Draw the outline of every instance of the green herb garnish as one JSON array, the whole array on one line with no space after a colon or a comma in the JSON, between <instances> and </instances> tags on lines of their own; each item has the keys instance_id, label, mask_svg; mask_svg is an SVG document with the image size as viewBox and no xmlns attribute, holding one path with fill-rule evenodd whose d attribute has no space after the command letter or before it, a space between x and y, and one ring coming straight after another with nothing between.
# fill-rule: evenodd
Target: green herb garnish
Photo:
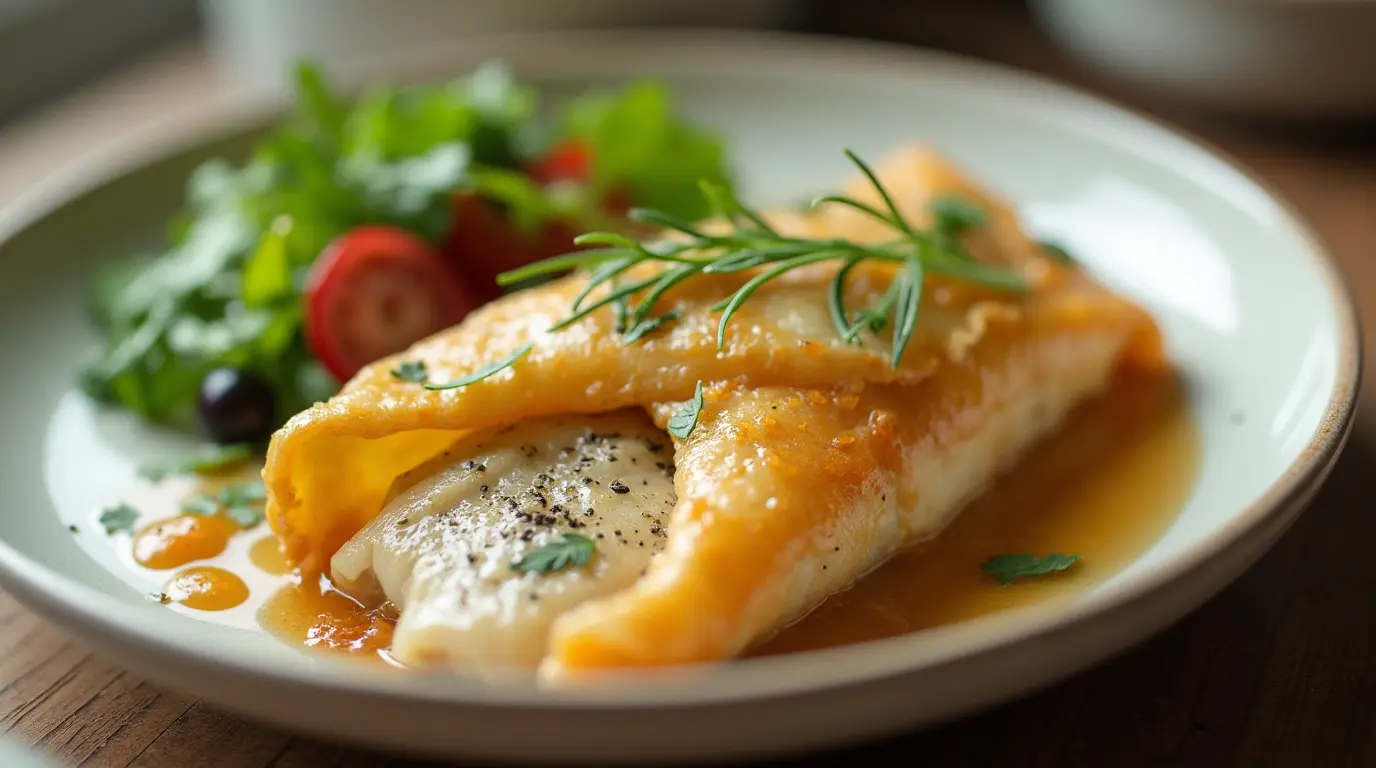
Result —
<instances>
[{"instance_id":1,"label":"green herb garnish","mask_svg":"<svg viewBox=\"0 0 1376 768\"><path fill-rule=\"evenodd\" d=\"M718 137L683 122L675 113L670 89L661 82L643 81L631 84L619 93L590 94L565 110L562 124L567 136L585 142L595 160L592 184L599 195L622 189L638 205L666 211L690 221L710 215L711 211L697 189L703 179L718 187L729 184L723 143Z\"/></svg>"},{"instance_id":2,"label":"green herb garnish","mask_svg":"<svg viewBox=\"0 0 1376 768\"><path fill-rule=\"evenodd\" d=\"M225 485L217 494L200 493L186 500L180 505L183 513L207 517L223 513L230 517L242 528L248 529L257 526L264 518L263 506L266 500L266 489L261 479Z\"/></svg>"},{"instance_id":3,"label":"green herb garnish","mask_svg":"<svg viewBox=\"0 0 1376 768\"><path fill-rule=\"evenodd\" d=\"M232 519L243 529L250 529L261 523L264 518L264 509L260 506L243 506L237 505L226 508L227 515Z\"/></svg>"},{"instance_id":4,"label":"green herb garnish","mask_svg":"<svg viewBox=\"0 0 1376 768\"><path fill-rule=\"evenodd\" d=\"M128 504L121 503L114 506L104 509L98 519L108 536L118 532L125 532L132 533L136 522L139 516L139 512Z\"/></svg>"},{"instance_id":5,"label":"green herb garnish","mask_svg":"<svg viewBox=\"0 0 1376 768\"><path fill-rule=\"evenodd\" d=\"M992 557L981 566L984 571L997 579L1000 585L1007 585L1018 579L1049 574L1066 570L1080 560L1080 555L1069 555L1053 554L1043 557L1023 553L1019 554L1005 554Z\"/></svg>"},{"instance_id":6,"label":"green herb garnish","mask_svg":"<svg viewBox=\"0 0 1376 768\"><path fill-rule=\"evenodd\" d=\"M222 471L247 461L253 457L253 449L248 444L234 444L223 446L210 446L182 457L145 463L139 467L138 472L140 476L157 483L168 476L190 474L210 474Z\"/></svg>"},{"instance_id":7,"label":"green herb garnish","mask_svg":"<svg viewBox=\"0 0 1376 768\"><path fill-rule=\"evenodd\" d=\"M263 504L267 497L264 481L260 478L248 481L227 485L221 489L217 497L220 504L228 507L253 504Z\"/></svg>"},{"instance_id":8,"label":"green herb garnish","mask_svg":"<svg viewBox=\"0 0 1376 768\"><path fill-rule=\"evenodd\" d=\"M530 572L547 573L560 571L571 566L576 567L586 565L595 554L596 546L592 539L578 534L566 533L559 539L527 553L511 563L511 569L518 572Z\"/></svg>"},{"instance_id":9,"label":"green herb garnish","mask_svg":"<svg viewBox=\"0 0 1376 768\"><path fill-rule=\"evenodd\" d=\"M483 366L469 374L451 382L439 384L425 384L425 390L447 390L467 386L487 378L509 367L532 350L533 344L527 343L517 349L506 358Z\"/></svg>"},{"instance_id":10,"label":"green herb garnish","mask_svg":"<svg viewBox=\"0 0 1376 768\"><path fill-rule=\"evenodd\" d=\"M205 517L209 517L218 514L220 510L220 505L216 498L208 494L201 493L182 501L180 508L182 513Z\"/></svg>"},{"instance_id":11,"label":"green herb garnish","mask_svg":"<svg viewBox=\"0 0 1376 768\"><path fill-rule=\"evenodd\" d=\"M217 159L202 164L188 179L184 208L170 225L163 248L133 262L115 264L94 278L90 309L104 343L79 376L87 395L129 410L147 420L179 426L192 425L198 388L207 371L225 366L248 372L267 383L284 418L336 393L341 384L318 363L305 336L302 292L306 276L327 245L356 226L378 224L399 227L436 246L453 232L455 193L474 193L500 205L505 221L531 235L555 220L584 230L615 228L624 222L607 214L605 202L618 193L691 219L702 214L696 181L701 177L727 182L722 143L688 125L674 109L668 88L650 81L575 98L544 121L535 91L518 82L496 61L451 82L395 87L378 84L354 100L334 91L320 71L306 64L296 70L293 115L257 142L242 166ZM590 180L540 184L525 172L555 142L578 143L593 159Z\"/></svg>"},{"instance_id":12,"label":"green herb garnish","mask_svg":"<svg viewBox=\"0 0 1376 768\"><path fill-rule=\"evenodd\" d=\"M423 383L429 378L426 363L422 360L415 361L404 361L390 372L392 377L398 380L415 383Z\"/></svg>"},{"instance_id":13,"label":"green herb garnish","mask_svg":"<svg viewBox=\"0 0 1376 768\"><path fill-rule=\"evenodd\" d=\"M730 296L711 308L721 314L717 335L718 349L723 348L730 317L763 285L797 268L824 262L841 262L829 292L831 315L839 336L856 344L861 330L894 326L891 363L896 368L916 328L924 278L929 274L951 277L998 290L1023 293L1030 288L1018 272L974 261L953 235L984 225L989 215L970 201L947 196L933 201L932 208L937 224L933 231L920 231L905 219L870 167L849 149L845 155L861 170L883 201L882 209L841 194L819 197L813 205L845 205L892 227L894 239L873 245L843 239L784 236L772 228L760 214L742 204L728 189L705 181L701 188L712 212L731 225L731 231L713 235L666 211L641 208L630 211L633 220L678 233L682 238L644 243L612 232L594 232L575 239L579 246L602 246L540 261L498 276L503 286L575 268L590 270L589 282L572 304L572 313L549 330L564 329L603 307L624 305L626 333L639 337L657 302L674 286L702 274L722 274L762 268ZM889 289L875 304L852 312L845 305L845 280L855 265L873 261L901 265ZM639 263L661 262L665 270L625 284L616 280ZM595 289L605 284L607 292L592 300Z\"/></svg>"},{"instance_id":14,"label":"green herb garnish","mask_svg":"<svg viewBox=\"0 0 1376 768\"><path fill-rule=\"evenodd\" d=\"M682 313L677 309L660 316L649 318L637 323L635 327L622 331L622 344L631 344L653 332L666 323L672 322L681 319Z\"/></svg>"},{"instance_id":15,"label":"green herb garnish","mask_svg":"<svg viewBox=\"0 0 1376 768\"><path fill-rule=\"evenodd\" d=\"M667 425L667 431L673 436L682 440L686 440L696 428L704 403L702 383L698 380L693 397L680 409L671 416Z\"/></svg>"},{"instance_id":16,"label":"green herb garnish","mask_svg":"<svg viewBox=\"0 0 1376 768\"><path fill-rule=\"evenodd\" d=\"M1043 240L1037 242L1037 245L1052 259L1066 265L1074 265L1078 263L1070 252L1062 245L1056 242Z\"/></svg>"},{"instance_id":17,"label":"green herb garnish","mask_svg":"<svg viewBox=\"0 0 1376 768\"><path fill-rule=\"evenodd\" d=\"M985 226L990 218L988 212L965 198L953 195L942 195L934 199L929 206L935 220L935 226L938 231L951 235L956 235Z\"/></svg>"}]
</instances>

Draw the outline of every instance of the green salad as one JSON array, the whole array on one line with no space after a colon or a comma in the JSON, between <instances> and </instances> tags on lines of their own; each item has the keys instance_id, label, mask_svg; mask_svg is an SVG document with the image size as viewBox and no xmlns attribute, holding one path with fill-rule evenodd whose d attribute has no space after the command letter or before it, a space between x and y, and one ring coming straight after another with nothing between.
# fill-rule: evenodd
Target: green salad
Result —
<instances>
[{"instance_id":1,"label":"green salad","mask_svg":"<svg viewBox=\"0 0 1376 768\"><path fill-rule=\"evenodd\" d=\"M379 86L346 101L308 64L297 69L291 118L262 138L242 166L218 159L201 164L188 181L185 209L171 221L164 251L111 267L95 279L90 311L103 334L103 346L81 372L82 387L93 398L122 407L151 422L200 428L216 443L260 442L292 414L331 395L361 367L459 321L473 308L499 295L495 275L574 248L573 236L588 229L625 229L630 206L648 206L690 221L707 215L699 181L730 185L725 153L719 139L681 120L664 85L637 81L618 91L588 93L548 115L539 108L537 94L496 63L453 82L409 87Z\"/></svg>"}]
</instances>

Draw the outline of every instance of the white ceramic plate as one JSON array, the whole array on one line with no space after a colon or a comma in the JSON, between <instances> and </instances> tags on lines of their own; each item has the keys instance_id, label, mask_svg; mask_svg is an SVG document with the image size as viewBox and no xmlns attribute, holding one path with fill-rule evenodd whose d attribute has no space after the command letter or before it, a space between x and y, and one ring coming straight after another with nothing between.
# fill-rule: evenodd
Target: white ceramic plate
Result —
<instances>
[{"instance_id":1,"label":"white ceramic plate","mask_svg":"<svg viewBox=\"0 0 1376 768\"><path fill-rule=\"evenodd\" d=\"M147 432L122 415L96 413L70 386L72 372L92 341L80 306L89 265L155 242L195 161L244 146L243 131L262 124L272 105L237 102L206 108L70 170L0 218L0 346L7 354L0 410L4 509L0 519L0 581L32 609L142 677L256 717L332 737L440 755L593 760L738 756L815 748L933 722L1019 695L1101 660L1180 617L1232 580L1282 534L1323 479L1347 433L1357 381L1359 348L1353 310L1327 257L1301 223L1267 191L1216 155L1165 129L1087 96L1015 72L946 56L887 47L748 33L624 32L498 39L361 67L355 76L449 76L498 55L557 94L637 73L667 77L687 112L730 136L748 198L775 199L817 190L845 173L842 146L870 156L923 136L1021 206L1032 229L1061 238L1099 275L1155 312L1183 374L1204 441L1199 483L1180 517L1151 549L1124 571L1067 604L1021 609L910 636L839 649L737 663L637 686L553 694L518 686L499 688L308 658L260 634L214 626L148 602L140 585L118 577L104 541L65 530L129 483L138 458L175 448L178 438Z\"/></svg>"}]
</instances>

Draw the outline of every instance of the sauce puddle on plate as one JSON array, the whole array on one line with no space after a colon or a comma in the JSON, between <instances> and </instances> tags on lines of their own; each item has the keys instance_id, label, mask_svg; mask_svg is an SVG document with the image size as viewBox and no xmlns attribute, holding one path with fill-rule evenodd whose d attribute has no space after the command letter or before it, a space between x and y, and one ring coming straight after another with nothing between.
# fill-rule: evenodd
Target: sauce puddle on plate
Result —
<instances>
[{"instance_id":1,"label":"sauce puddle on plate","mask_svg":"<svg viewBox=\"0 0 1376 768\"><path fill-rule=\"evenodd\" d=\"M1150 380L1125 377L1100 399L1086 404L1068 419L1059 432L1037 447L962 512L939 536L902 552L848 590L831 597L810 614L754 649L750 655L767 655L816 649L890 637L971 619L1005 609L1071 597L1114 575L1143 554L1175 520L1195 482L1200 456L1200 440L1179 382L1171 379ZM1014 553L1081 555L1081 560L1064 573L1024 579L1002 587L979 567L993 555Z\"/></svg>"},{"instance_id":2,"label":"sauce puddle on plate","mask_svg":"<svg viewBox=\"0 0 1376 768\"><path fill-rule=\"evenodd\" d=\"M335 589L328 579L322 575L315 577L298 577L272 595L257 613L262 628L284 642L321 651L343 652L363 658L392 662L390 651L394 620L381 609L367 609L347 595Z\"/></svg>"},{"instance_id":3,"label":"sauce puddle on plate","mask_svg":"<svg viewBox=\"0 0 1376 768\"><path fill-rule=\"evenodd\" d=\"M794 652L885 638L962 621L1010 608L1071 598L1120 571L1147 550L1173 522L1195 483L1201 443L1177 380L1124 377L1102 398L1087 404L968 507L940 536L912 547L748 653L753 656ZM225 509L167 515L136 528L132 536L115 542L127 550L123 558L136 572L157 577L163 585L159 601L207 620L264 631L290 645L396 665L390 654L394 618L388 610L366 608L333 587L327 578L291 572L266 524L244 525ZM1065 572L1000 585L980 567L991 556L1015 553L1080 555L1082 559ZM243 473L194 485L182 500L218 493ZM173 505L160 496L163 510Z\"/></svg>"}]
</instances>

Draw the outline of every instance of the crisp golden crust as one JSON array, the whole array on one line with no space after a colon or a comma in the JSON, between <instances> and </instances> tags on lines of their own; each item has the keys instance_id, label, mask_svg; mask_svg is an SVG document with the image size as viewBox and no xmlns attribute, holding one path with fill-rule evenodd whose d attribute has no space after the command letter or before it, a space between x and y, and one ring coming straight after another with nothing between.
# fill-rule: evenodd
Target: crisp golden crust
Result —
<instances>
[{"instance_id":1,"label":"crisp golden crust","mask_svg":"<svg viewBox=\"0 0 1376 768\"><path fill-rule=\"evenodd\" d=\"M730 658L847 586L905 544L934 535L1007 458L1014 457L1056 424L1069 406L1104 387L1132 331L1129 325L1110 322L1095 330L1044 326L1012 339L991 341L918 385L868 385L819 390L717 386L709 392L698 430L677 445L675 483L679 502L670 521L666 550L655 557L647 575L625 590L567 611L555 622L541 673L548 679L572 678L585 671L692 663ZM661 425L672 409L662 405L654 410Z\"/></svg>"},{"instance_id":2,"label":"crisp golden crust","mask_svg":"<svg viewBox=\"0 0 1376 768\"><path fill-rule=\"evenodd\" d=\"M379 511L394 481L469 431L545 415L597 412L687 399L698 380L752 388L774 387L824 391L867 385L916 387L944 365L960 363L981 345L1005 343L1043 333L1110 327L1135 333L1138 347L1149 352L1157 345L1149 317L1083 277L1044 258L1019 230L1014 215L998 201L981 193L929 153L903 152L882 165L879 173L901 208L920 224L931 196L951 190L980 201L994 213L990 226L970 235L965 244L978 258L1016 268L1038 289L1024 297L995 293L929 277L918 328L897 370L890 367L888 334L866 336L860 346L840 341L829 317L825 294L834 266L801 271L763 287L730 322L722 350L716 347L717 315L709 308L749 276L731 275L697 278L665 297L658 311L681 310L683 319L628 348L617 339L610 310L600 311L566 329L551 333L547 328L565 317L584 278L573 277L508 297L474 313L462 324L364 369L334 398L298 415L273 437L264 474L269 494L268 517L293 562L316 568ZM433 381L456 379L528 343L533 351L509 369L459 390L429 391L413 383L398 381L389 373L400 360L425 360ZM779 217L779 226L872 241L886 234L854 211L832 209L816 215ZM886 288L891 272L881 267L855 271L847 289L855 306L872 300ZM851 193L864 198L867 189L857 186Z\"/></svg>"}]
</instances>

